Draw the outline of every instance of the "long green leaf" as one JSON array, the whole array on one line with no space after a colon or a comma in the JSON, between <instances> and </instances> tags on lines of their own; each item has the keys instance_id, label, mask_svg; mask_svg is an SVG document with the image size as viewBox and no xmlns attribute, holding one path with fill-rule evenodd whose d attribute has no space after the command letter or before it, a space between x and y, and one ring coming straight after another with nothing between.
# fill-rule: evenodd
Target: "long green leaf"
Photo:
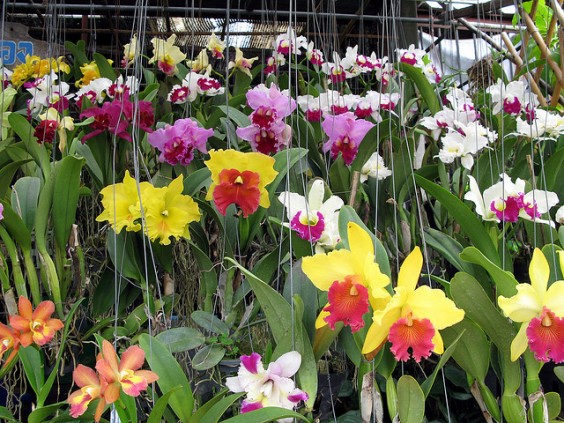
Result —
<instances>
[{"instance_id":1,"label":"long green leaf","mask_svg":"<svg viewBox=\"0 0 564 423\"><path fill-rule=\"evenodd\" d=\"M17 422L17 421L13 415L6 407L2 406L0 406L0 418L8 423L13 423Z\"/></svg>"},{"instance_id":2,"label":"long green leaf","mask_svg":"<svg viewBox=\"0 0 564 423\"><path fill-rule=\"evenodd\" d=\"M424 420L425 406L425 397L421 388L415 379L408 375L404 375L399 380L397 386L398 410L399 418L402 423L420 423Z\"/></svg>"},{"instance_id":3,"label":"long green leaf","mask_svg":"<svg viewBox=\"0 0 564 423\"><path fill-rule=\"evenodd\" d=\"M222 423L266 423L286 418L291 418L300 420L306 422L310 422L307 418L300 414L283 408L275 407L264 407L264 408L246 413L224 420Z\"/></svg>"},{"instance_id":4,"label":"long green leaf","mask_svg":"<svg viewBox=\"0 0 564 423\"><path fill-rule=\"evenodd\" d=\"M495 264L484 255L481 251L474 247L466 247L459 256L464 260L482 266L490 275L497 288L497 294L507 297L511 297L517 293L516 287L518 283L513 274L504 270Z\"/></svg>"},{"instance_id":5,"label":"long green leaf","mask_svg":"<svg viewBox=\"0 0 564 423\"><path fill-rule=\"evenodd\" d=\"M28 423L44 423L50 420L46 418L58 412L58 410L68 404L65 402L58 402L60 403L51 404L47 406L36 409L29 415L28 419Z\"/></svg>"},{"instance_id":6,"label":"long green leaf","mask_svg":"<svg viewBox=\"0 0 564 423\"><path fill-rule=\"evenodd\" d=\"M215 423L219 422L222 416L233 403L241 397L245 393L235 393L223 398L211 407L207 411L200 420L201 423Z\"/></svg>"},{"instance_id":7,"label":"long green leaf","mask_svg":"<svg viewBox=\"0 0 564 423\"><path fill-rule=\"evenodd\" d=\"M0 170L0 198L3 198L6 192L9 188L13 181L13 178L15 174L20 168L23 165L29 162L31 159L26 160L21 160L4 165Z\"/></svg>"},{"instance_id":8,"label":"long green leaf","mask_svg":"<svg viewBox=\"0 0 564 423\"><path fill-rule=\"evenodd\" d=\"M477 217L475 213L458 198L440 186L416 174L415 178L418 185L438 200L449 212L459 224L462 230L467 234L474 245L490 260L496 265L500 265L500 258L496 248L483 225Z\"/></svg>"},{"instance_id":9,"label":"long green leaf","mask_svg":"<svg viewBox=\"0 0 564 423\"><path fill-rule=\"evenodd\" d=\"M11 113L8 118L9 123L14 131L23 142L25 146L26 151L33 157L37 164L41 168L45 181L48 177L50 172L50 161L46 149L39 145L34 135L34 129L24 116L17 113Z\"/></svg>"},{"instance_id":10,"label":"long green leaf","mask_svg":"<svg viewBox=\"0 0 564 423\"><path fill-rule=\"evenodd\" d=\"M172 394L182 388L179 386L173 388L164 394L163 396L159 398L153 406L150 414L148 418L147 423L161 423L163 415L168 405L169 399Z\"/></svg>"},{"instance_id":11,"label":"long green leaf","mask_svg":"<svg viewBox=\"0 0 564 423\"><path fill-rule=\"evenodd\" d=\"M433 115L441 110L441 105L433 87L427 79L427 77L423 74L422 70L406 63L399 63L399 70L405 73L414 83L417 87L421 95L421 97L425 102Z\"/></svg>"},{"instance_id":12,"label":"long green leaf","mask_svg":"<svg viewBox=\"0 0 564 423\"><path fill-rule=\"evenodd\" d=\"M11 203L22 219L29 231L32 231L35 218L36 209L41 186L41 180L37 177L22 177L16 181L12 188Z\"/></svg>"},{"instance_id":13,"label":"long green leaf","mask_svg":"<svg viewBox=\"0 0 564 423\"><path fill-rule=\"evenodd\" d=\"M18 354L21 361L28 381L34 392L39 395L41 389L45 383L45 372L42 353L34 344L25 348L19 348Z\"/></svg>"},{"instance_id":14,"label":"long green leaf","mask_svg":"<svg viewBox=\"0 0 564 423\"><path fill-rule=\"evenodd\" d=\"M116 78L116 72L112 66L104 56L98 53L94 53L93 57L98 67L101 76L109 79L113 82Z\"/></svg>"},{"instance_id":15,"label":"long green leaf","mask_svg":"<svg viewBox=\"0 0 564 423\"><path fill-rule=\"evenodd\" d=\"M168 350L157 340L151 337L147 334L142 334L139 338L139 344L145 352L147 361L150 367L159 377L157 383L162 392L167 392L177 387L181 387L172 394L170 398L170 405L177 416L183 423L187 423L190 419L194 404L194 400L190 384L184 372L176 360Z\"/></svg>"},{"instance_id":16,"label":"long green leaf","mask_svg":"<svg viewBox=\"0 0 564 423\"><path fill-rule=\"evenodd\" d=\"M448 361L456 349L457 345L461 338L462 334L452 342L450 344L446 350L444 351L430 376L426 380L421 383L421 388L426 399L429 395L432 387L434 383L439 372L442 368Z\"/></svg>"},{"instance_id":17,"label":"long green leaf","mask_svg":"<svg viewBox=\"0 0 564 423\"><path fill-rule=\"evenodd\" d=\"M61 250L65 250L68 239L73 225L75 221L75 217L78 204L80 183L80 174L84 163L84 159L78 159L72 156L67 156L61 160L60 168L58 170L54 188L54 197L57 201L53 201L53 228L56 242Z\"/></svg>"}]
</instances>

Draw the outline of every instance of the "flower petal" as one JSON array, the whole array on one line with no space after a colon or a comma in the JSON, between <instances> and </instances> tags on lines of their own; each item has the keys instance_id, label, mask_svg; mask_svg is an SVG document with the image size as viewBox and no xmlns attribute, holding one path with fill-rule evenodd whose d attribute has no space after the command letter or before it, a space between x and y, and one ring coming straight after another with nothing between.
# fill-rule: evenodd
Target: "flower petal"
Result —
<instances>
[{"instance_id":1,"label":"flower petal","mask_svg":"<svg viewBox=\"0 0 564 423\"><path fill-rule=\"evenodd\" d=\"M73 372L73 379L77 386L82 387L89 385L100 385L99 379L94 370L81 364L79 364Z\"/></svg>"},{"instance_id":2,"label":"flower petal","mask_svg":"<svg viewBox=\"0 0 564 423\"><path fill-rule=\"evenodd\" d=\"M526 323L522 323L520 329L511 344L511 361L515 361L526 351L528 344L528 339L526 333L528 325Z\"/></svg>"},{"instance_id":3,"label":"flower petal","mask_svg":"<svg viewBox=\"0 0 564 423\"><path fill-rule=\"evenodd\" d=\"M415 290L409 297L407 302L413 313L414 318L421 319L426 318L430 320L436 330L440 330L453 325L461 321L464 317L464 311L456 307L455 303L446 297L444 291L437 289L432 289L427 286L422 286Z\"/></svg>"},{"instance_id":4,"label":"flower petal","mask_svg":"<svg viewBox=\"0 0 564 423\"><path fill-rule=\"evenodd\" d=\"M409 291L414 291L420 276L423 263L423 256L419 247L415 247L411 253L405 259L401 266L398 277L398 287L402 287Z\"/></svg>"},{"instance_id":5,"label":"flower petal","mask_svg":"<svg viewBox=\"0 0 564 423\"><path fill-rule=\"evenodd\" d=\"M31 302L25 297L24 296L20 296L18 302L18 312L20 316L28 320L32 320L33 311Z\"/></svg>"},{"instance_id":6,"label":"flower petal","mask_svg":"<svg viewBox=\"0 0 564 423\"><path fill-rule=\"evenodd\" d=\"M145 360L145 353L140 347L135 345L130 347L122 354L120 362L118 367L119 371L128 370L137 370L141 368Z\"/></svg>"},{"instance_id":7,"label":"flower petal","mask_svg":"<svg viewBox=\"0 0 564 423\"><path fill-rule=\"evenodd\" d=\"M564 361L564 318L556 317L552 311L545 307L541 313L540 317L532 319L527 328L526 332L529 342L529 346L536 359L540 361L547 362L551 360L556 363L560 363Z\"/></svg>"},{"instance_id":8,"label":"flower petal","mask_svg":"<svg viewBox=\"0 0 564 423\"><path fill-rule=\"evenodd\" d=\"M279 376L284 377L291 377L296 374L299 369L301 365L301 356L299 352L295 351L291 351L284 354L278 358L275 362L281 369Z\"/></svg>"},{"instance_id":9,"label":"flower petal","mask_svg":"<svg viewBox=\"0 0 564 423\"><path fill-rule=\"evenodd\" d=\"M413 319L409 316L398 320L390 327L388 340L392 343L390 350L398 361L407 361L412 356L416 362L420 362L421 359L429 357L434 347L432 340L436 331L429 319Z\"/></svg>"},{"instance_id":10,"label":"flower petal","mask_svg":"<svg viewBox=\"0 0 564 423\"><path fill-rule=\"evenodd\" d=\"M374 256L374 247L372 239L369 233L368 233L362 228L357 224L353 222L349 222L347 225L348 242L350 247L350 251L355 255L360 255L364 257L366 255L370 255Z\"/></svg>"},{"instance_id":11,"label":"flower petal","mask_svg":"<svg viewBox=\"0 0 564 423\"><path fill-rule=\"evenodd\" d=\"M317 254L311 257L304 257L302 261L302 270L317 288L323 291L328 291L333 282L337 280L344 280L346 276L356 274L356 270L354 264L353 255L351 251L342 249L343 250L335 250L327 254Z\"/></svg>"},{"instance_id":12,"label":"flower petal","mask_svg":"<svg viewBox=\"0 0 564 423\"><path fill-rule=\"evenodd\" d=\"M531 262L529 268L529 274L532 286L542 299L547 289L547 284L549 279L550 273L550 269L546 258L542 252L539 248L535 248Z\"/></svg>"},{"instance_id":13,"label":"flower petal","mask_svg":"<svg viewBox=\"0 0 564 423\"><path fill-rule=\"evenodd\" d=\"M103 340L102 349L102 354L104 359L114 373L119 373L118 357L115 350L113 345L107 340ZM98 368L98 366L95 367Z\"/></svg>"},{"instance_id":14,"label":"flower petal","mask_svg":"<svg viewBox=\"0 0 564 423\"><path fill-rule=\"evenodd\" d=\"M10 326L16 330L23 332L29 332L30 330L30 319L24 317L20 315L11 315L10 317L9 315L9 320Z\"/></svg>"},{"instance_id":15,"label":"flower petal","mask_svg":"<svg viewBox=\"0 0 564 423\"><path fill-rule=\"evenodd\" d=\"M546 293L544 298L543 305L555 313L556 316L560 317L564 317L564 281L556 281L550 285Z\"/></svg>"},{"instance_id":16,"label":"flower petal","mask_svg":"<svg viewBox=\"0 0 564 423\"><path fill-rule=\"evenodd\" d=\"M328 299L329 305L323 309L330 313L325 319L331 328L334 329L337 322L343 322L345 326L350 326L352 333L360 330L364 325L363 315L368 312L369 306L368 291L366 287L359 282L360 277L356 276L346 276L344 281L334 281L328 292Z\"/></svg>"},{"instance_id":17,"label":"flower petal","mask_svg":"<svg viewBox=\"0 0 564 423\"><path fill-rule=\"evenodd\" d=\"M400 312L401 312L400 308L396 307L388 308L385 311L375 312L373 318L373 322L368 331L366 337L362 350L362 354L368 354L379 349L386 340L388 336L390 328L401 316Z\"/></svg>"},{"instance_id":18,"label":"flower petal","mask_svg":"<svg viewBox=\"0 0 564 423\"><path fill-rule=\"evenodd\" d=\"M55 311L55 304L51 301L42 301L35 310L32 315L32 320L38 320L47 321Z\"/></svg>"},{"instance_id":19,"label":"flower petal","mask_svg":"<svg viewBox=\"0 0 564 423\"><path fill-rule=\"evenodd\" d=\"M542 298L536 290L529 284L520 284L516 286L517 294L509 298L501 296L498 297L498 303L505 315L515 322L528 322L533 318L538 316L542 309Z\"/></svg>"}]
</instances>

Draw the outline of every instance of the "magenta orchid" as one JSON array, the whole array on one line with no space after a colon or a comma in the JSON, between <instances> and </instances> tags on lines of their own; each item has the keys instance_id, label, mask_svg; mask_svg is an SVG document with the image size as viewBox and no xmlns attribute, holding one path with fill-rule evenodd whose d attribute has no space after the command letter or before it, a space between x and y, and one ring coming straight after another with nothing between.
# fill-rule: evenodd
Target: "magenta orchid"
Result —
<instances>
[{"instance_id":1,"label":"magenta orchid","mask_svg":"<svg viewBox=\"0 0 564 423\"><path fill-rule=\"evenodd\" d=\"M150 144L161 152L159 159L162 162L166 162L172 165L180 164L187 166L193 160L195 148L203 153L207 153L206 143L213 134L213 129L205 129L198 126L197 122L189 118L177 120L173 125L168 125L155 131L148 136L148 140Z\"/></svg>"},{"instance_id":2,"label":"magenta orchid","mask_svg":"<svg viewBox=\"0 0 564 423\"><path fill-rule=\"evenodd\" d=\"M350 165L356 157L358 150L360 144L370 129L376 126L372 123L362 119L356 119L356 117L351 111L343 114L335 116L326 116L322 124L322 128L329 138L327 142L323 145L323 151L326 152L330 151L332 159L336 159L340 152L346 165Z\"/></svg>"}]
</instances>

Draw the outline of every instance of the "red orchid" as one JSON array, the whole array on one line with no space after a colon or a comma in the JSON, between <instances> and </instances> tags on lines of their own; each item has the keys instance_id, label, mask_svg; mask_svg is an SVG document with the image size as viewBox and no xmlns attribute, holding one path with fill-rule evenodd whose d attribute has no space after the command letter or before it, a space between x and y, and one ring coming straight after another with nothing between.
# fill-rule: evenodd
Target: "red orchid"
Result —
<instances>
[{"instance_id":1,"label":"red orchid","mask_svg":"<svg viewBox=\"0 0 564 423\"><path fill-rule=\"evenodd\" d=\"M42 301L34 311L31 303L28 299L22 296L18 302L18 309L19 315L13 315L9 317L10 325L16 330L20 331L19 339L22 346L26 347L34 343L40 346L46 345L53 339L55 332L63 328L63 321L51 317L55 310L55 304L51 301Z\"/></svg>"}]
</instances>

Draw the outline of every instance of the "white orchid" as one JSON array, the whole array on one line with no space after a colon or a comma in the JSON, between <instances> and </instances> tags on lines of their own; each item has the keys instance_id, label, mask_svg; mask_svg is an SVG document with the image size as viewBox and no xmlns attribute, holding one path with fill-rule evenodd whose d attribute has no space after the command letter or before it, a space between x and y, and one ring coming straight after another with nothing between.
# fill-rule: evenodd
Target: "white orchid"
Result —
<instances>
[{"instance_id":1,"label":"white orchid","mask_svg":"<svg viewBox=\"0 0 564 423\"><path fill-rule=\"evenodd\" d=\"M490 93L493 105L492 112L496 114L500 113L502 109L506 113L514 116L518 116L528 107L535 107L538 103L537 97L528 91L525 79L513 81L505 85L501 79L498 79L495 84L486 89L486 93Z\"/></svg>"},{"instance_id":2,"label":"white orchid","mask_svg":"<svg viewBox=\"0 0 564 423\"><path fill-rule=\"evenodd\" d=\"M369 177L374 178L378 180L382 180L388 177L392 174L392 171L386 167L383 159L378 152L374 152L363 166L361 170L360 181L365 182Z\"/></svg>"},{"instance_id":3,"label":"white orchid","mask_svg":"<svg viewBox=\"0 0 564 423\"><path fill-rule=\"evenodd\" d=\"M230 377L226 379L226 386L234 393L246 392L246 397L242 404L241 412L244 413L265 407L280 407L293 410L300 401L306 401L308 397L307 393L296 388L295 383L291 378L299 369L301 365L301 355L295 350L282 355L275 361L270 363L266 371L258 353L253 353L248 356L241 356L241 364L237 377Z\"/></svg>"},{"instance_id":4,"label":"white orchid","mask_svg":"<svg viewBox=\"0 0 564 423\"><path fill-rule=\"evenodd\" d=\"M323 201L325 194L325 185L322 179L315 179L311 186L307 198L299 194L286 191L281 193L278 198L281 203L285 206L289 222L284 224L286 226L297 232L298 236L315 244L316 251L323 252L327 249L333 249L339 240L338 221L338 216L340 208L345 204L339 197L332 195L325 201Z\"/></svg>"},{"instance_id":5,"label":"white orchid","mask_svg":"<svg viewBox=\"0 0 564 423\"><path fill-rule=\"evenodd\" d=\"M469 190L465 195L465 199L474 203L476 207L476 213L481 216L483 220L499 222L501 221L512 222L516 222L520 218L538 223L548 224L554 227L554 223L550 220L540 219L542 215L547 213L549 209L556 205L559 200L557 195L553 192L536 189L525 193L525 181L517 177L515 184L507 174L501 174L501 181L486 189L482 194L475 179L469 175Z\"/></svg>"}]
</instances>

